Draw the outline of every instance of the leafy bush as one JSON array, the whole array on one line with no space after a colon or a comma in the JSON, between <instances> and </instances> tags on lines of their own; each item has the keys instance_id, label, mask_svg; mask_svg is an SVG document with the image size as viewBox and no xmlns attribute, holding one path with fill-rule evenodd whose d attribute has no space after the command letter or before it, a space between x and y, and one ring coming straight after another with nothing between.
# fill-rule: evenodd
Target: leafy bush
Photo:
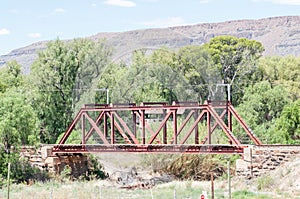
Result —
<instances>
[{"instance_id":1,"label":"leafy bush","mask_svg":"<svg viewBox=\"0 0 300 199\"><path fill-rule=\"evenodd\" d=\"M103 166L100 164L98 159L97 156L93 155L90 155L88 160L89 166L88 171L88 175L90 178L103 179L107 178L108 176L108 174L103 171Z\"/></svg>"},{"instance_id":2,"label":"leafy bush","mask_svg":"<svg viewBox=\"0 0 300 199\"><path fill-rule=\"evenodd\" d=\"M28 160L23 158L20 158L18 151L15 151L10 153L6 153L6 151L2 149L0 149L0 178L6 178L8 172L7 167L7 166L10 161L11 165L10 177L13 182L20 183L24 182L28 183L32 181L41 181L43 182L49 179L49 177L47 173L31 165L30 164Z\"/></svg>"},{"instance_id":3,"label":"leafy bush","mask_svg":"<svg viewBox=\"0 0 300 199\"><path fill-rule=\"evenodd\" d=\"M62 180L65 179L71 180L69 179L71 179L72 169L69 165L65 165L63 170L61 171L60 176Z\"/></svg>"}]
</instances>

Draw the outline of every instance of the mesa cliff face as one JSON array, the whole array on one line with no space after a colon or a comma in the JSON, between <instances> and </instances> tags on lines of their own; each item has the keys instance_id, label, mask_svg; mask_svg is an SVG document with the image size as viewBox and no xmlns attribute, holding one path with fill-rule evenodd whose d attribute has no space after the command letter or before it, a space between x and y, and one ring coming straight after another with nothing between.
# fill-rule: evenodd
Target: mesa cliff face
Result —
<instances>
[{"instance_id":1,"label":"mesa cliff face","mask_svg":"<svg viewBox=\"0 0 300 199\"><path fill-rule=\"evenodd\" d=\"M143 48L151 50L165 46L174 49L189 45L201 45L207 42L212 38L221 35L230 35L260 41L265 48L264 56L275 55L284 56L289 55L300 56L300 16L284 16L254 20L240 20L217 23L205 23L193 25L154 29L134 30L125 32L113 33L100 33L88 38L95 40L105 38L108 44L114 47L114 51L113 60L116 61L127 58L134 50ZM18 49L14 50L8 54L0 56L0 67L9 61L14 60L21 64L25 73L29 73L30 69L30 66L37 57L38 52L45 49L47 41L43 41Z\"/></svg>"}]
</instances>

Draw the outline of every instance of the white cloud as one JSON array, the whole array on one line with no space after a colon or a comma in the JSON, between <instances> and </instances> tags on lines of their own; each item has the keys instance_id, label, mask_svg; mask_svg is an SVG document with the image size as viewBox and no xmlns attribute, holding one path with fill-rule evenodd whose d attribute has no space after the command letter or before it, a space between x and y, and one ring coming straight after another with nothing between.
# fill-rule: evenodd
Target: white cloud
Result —
<instances>
[{"instance_id":1,"label":"white cloud","mask_svg":"<svg viewBox=\"0 0 300 199\"><path fill-rule=\"evenodd\" d=\"M107 0L103 2L106 4L115 6L126 7L133 7L137 5L132 1L124 0Z\"/></svg>"},{"instance_id":2,"label":"white cloud","mask_svg":"<svg viewBox=\"0 0 300 199\"><path fill-rule=\"evenodd\" d=\"M145 2L155 3L159 1L160 0L142 0Z\"/></svg>"},{"instance_id":3,"label":"white cloud","mask_svg":"<svg viewBox=\"0 0 300 199\"><path fill-rule=\"evenodd\" d=\"M96 3L92 3L91 6L93 7L97 7L97 4Z\"/></svg>"},{"instance_id":4,"label":"white cloud","mask_svg":"<svg viewBox=\"0 0 300 199\"><path fill-rule=\"evenodd\" d=\"M209 0L201 0L198 2L203 3L209 3L211 1Z\"/></svg>"},{"instance_id":5,"label":"white cloud","mask_svg":"<svg viewBox=\"0 0 300 199\"><path fill-rule=\"evenodd\" d=\"M60 14L61 13L65 13L67 11L65 9L61 8L56 8L54 11L54 13Z\"/></svg>"},{"instance_id":6,"label":"white cloud","mask_svg":"<svg viewBox=\"0 0 300 199\"><path fill-rule=\"evenodd\" d=\"M0 29L0 35L9 35L10 33L11 32L7 29L5 28L1 28L3 29Z\"/></svg>"},{"instance_id":7,"label":"white cloud","mask_svg":"<svg viewBox=\"0 0 300 199\"><path fill-rule=\"evenodd\" d=\"M39 33L32 33L28 34L28 37L33 38L40 38L41 36L41 34Z\"/></svg>"},{"instance_id":8,"label":"white cloud","mask_svg":"<svg viewBox=\"0 0 300 199\"><path fill-rule=\"evenodd\" d=\"M275 4L279 4L294 5L300 5L300 0L254 0L252 1L259 2L263 1L268 2L270 2Z\"/></svg>"},{"instance_id":9,"label":"white cloud","mask_svg":"<svg viewBox=\"0 0 300 199\"><path fill-rule=\"evenodd\" d=\"M140 23L143 25L153 27L160 27L160 28L164 27L168 27L184 25L184 20L180 17L168 17L170 18L162 19L157 19L152 21L144 22Z\"/></svg>"}]
</instances>

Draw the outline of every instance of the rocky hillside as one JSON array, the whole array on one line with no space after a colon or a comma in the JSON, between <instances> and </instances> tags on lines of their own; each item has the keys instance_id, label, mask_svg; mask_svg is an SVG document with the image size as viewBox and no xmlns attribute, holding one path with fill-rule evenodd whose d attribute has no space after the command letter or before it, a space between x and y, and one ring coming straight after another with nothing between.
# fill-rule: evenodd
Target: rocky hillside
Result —
<instances>
[{"instance_id":1,"label":"rocky hillside","mask_svg":"<svg viewBox=\"0 0 300 199\"><path fill-rule=\"evenodd\" d=\"M89 38L96 40L102 38L106 38L107 42L115 48L114 57L114 61L125 59L131 54L133 50L141 48L152 49L158 48L162 46L166 46L175 49L188 45L200 45L207 42L213 37L221 35L231 35L239 37L243 37L259 41L264 45L265 49L264 55L281 55L279 56L291 55L300 56L300 16L284 16L254 20L242 20L230 21L219 23L205 23L193 25L154 29L137 30L115 33L100 33ZM0 67L4 65L7 61L15 60L22 65L25 73L29 72L30 66L37 56L38 51L45 49L46 40L18 49L14 50L8 54L0 56Z\"/></svg>"}]
</instances>

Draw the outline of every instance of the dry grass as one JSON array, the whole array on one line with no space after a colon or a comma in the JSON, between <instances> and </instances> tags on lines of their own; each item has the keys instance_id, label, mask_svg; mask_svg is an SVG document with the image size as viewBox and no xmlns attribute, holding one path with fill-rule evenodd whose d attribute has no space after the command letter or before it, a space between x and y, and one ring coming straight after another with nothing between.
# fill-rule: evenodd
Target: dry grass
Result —
<instances>
[{"instance_id":1,"label":"dry grass","mask_svg":"<svg viewBox=\"0 0 300 199\"><path fill-rule=\"evenodd\" d=\"M115 187L107 181L103 180L104 181L74 182L67 182L62 184L57 182L48 182L44 184L38 183L30 186L26 185L12 185L10 199L25 199L29 198L36 199L65 199L69 198L76 199L141 199L139 198L148 199L159 199L164 198L168 199L179 198L191 199L198 198L203 191L207 191L210 197L210 182L186 181L175 181L168 183L158 185L151 189L147 189L143 190L139 189L133 190L119 189ZM239 190L233 189L233 198L267 199L280 198L273 194L269 193L265 193L263 194L246 190ZM228 192L225 181L215 181L215 198L228 198ZM7 197L5 188L0 191L0 199Z\"/></svg>"},{"instance_id":2,"label":"dry grass","mask_svg":"<svg viewBox=\"0 0 300 199\"><path fill-rule=\"evenodd\" d=\"M63 183L52 181L45 183L37 183L32 185L14 184L11 187L10 199L25 199L29 198L38 199L65 199L69 198L76 199L128 199L141 199L153 199L168 198L173 199L175 194L177 199L181 198L190 199L198 198L202 191L207 191L209 195L211 183L208 181L204 181L200 182L191 180L187 181L173 181L169 183L161 184L157 185L150 189L140 190L142 189L129 190L117 188L114 184L106 180L100 181L89 181L77 182L67 181ZM292 162L290 162L265 176L255 179L250 180L234 177L232 180L232 198L243 199L267 199L286 198L293 199L300 198L300 173L299 169L300 163L300 159L296 159ZM227 180L215 180L215 198L228 198L228 189ZM5 186L0 191L0 199L7 198L7 191ZM126 165L127 168L137 164L137 162Z\"/></svg>"}]
</instances>

